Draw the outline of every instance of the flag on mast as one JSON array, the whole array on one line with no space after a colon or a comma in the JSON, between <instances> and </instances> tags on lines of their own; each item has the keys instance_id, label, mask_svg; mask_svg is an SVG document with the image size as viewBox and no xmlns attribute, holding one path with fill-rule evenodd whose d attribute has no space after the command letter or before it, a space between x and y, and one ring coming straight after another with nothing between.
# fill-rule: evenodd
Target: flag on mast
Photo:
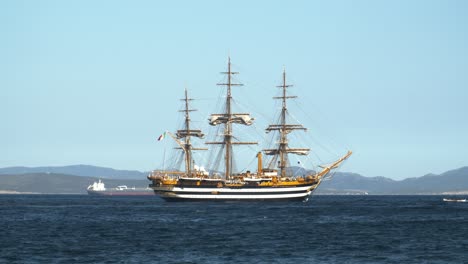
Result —
<instances>
[{"instance_id":1,"label":"flag on mast","mask_svg":"<svg viewBox=\"0 0 468 264\"><path fill-rule=\"evenodd\" d=\"M158 141L159 141L163 140L166 135L166 132L165 132L158 137Z\"/></svg>"}]
</instances>

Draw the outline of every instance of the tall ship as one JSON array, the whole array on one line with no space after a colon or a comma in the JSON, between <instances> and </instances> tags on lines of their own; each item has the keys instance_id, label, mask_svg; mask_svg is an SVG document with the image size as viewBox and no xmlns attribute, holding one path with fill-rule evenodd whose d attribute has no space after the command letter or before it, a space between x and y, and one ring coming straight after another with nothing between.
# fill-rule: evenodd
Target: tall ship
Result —
<instances>
[{"instance_id":1,"label":"tall ship","mask_svg":"<svg viewBox=\"0 0 468 264\"><path fill-rule=\"evenodd\" d=\"M190 112L195 111L189 107L190 99L185 89L184 107L181 111L185 113L184 127L174 134L168 131L164 132L174 139L183 154L185 165L185 170L154 170L147 177L152 182L149 186L158 195L167 201L205 201L209 200L226 201L287 201L291 200L302 201L307 201L309 197L317 188L325 177L333 170L338 168L353 152L349 151L343 156L330 164L319 166L320 170L299 176L292 174L289 155L309 155L310 149L290 147L288 136L294 132L307 130L302 124L288 122L288 100L297 97L288 94L288 89L291 85L286 84L286 70L282 73L281 95L273 98L281 101L281 111L277 120L266 128L266 133L273 133L275 140L270 148L264 149L256 154L257 163L256 171L247 170L238 172L234 172L234 147L241 145L257 145L257 142L239 141L233 125L249 126L253 124L254 118L248 113L236 113L233 109L232 87L243 85L234 81L233 76L238 73L231 70L231 62L229 57L226 72L221 72L227 76L226 81L217 85L226 86L226 95L224 99L222 113L211 114L209 118L209 125L217 127L216 133L220 139L216 141L205 142L206 145L217 146L217 156L209 159L220 161L223 166L221 174L215 168L209 172L195 165L192 153L197 150L206 150L206 148L197 148L192 145L192 138L204 138L204 133L200 130L191 128ZM264 155L269 157L268 161L263 159Z\"/></svg>"}]
</instances>

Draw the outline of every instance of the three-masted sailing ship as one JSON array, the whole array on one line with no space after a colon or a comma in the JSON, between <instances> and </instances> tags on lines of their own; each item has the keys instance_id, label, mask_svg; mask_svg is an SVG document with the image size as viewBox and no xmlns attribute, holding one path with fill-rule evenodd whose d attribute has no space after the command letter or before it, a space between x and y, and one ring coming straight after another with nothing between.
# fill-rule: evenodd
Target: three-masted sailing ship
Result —
<instances>
[{"instance_id":1,"label":"three-masted sailing ship","mask_svg":"<svg viewBox=\"0 0 468 264\"><path fill-rule=\"evenodd\" d=\"M199 138L204 138L204 133L198 129L193 129L190 125L190 112L195 110L189 108L189 97L185 89L185 107L182 111L185 115L184 128L174 134L167 132L176 142L184 154L185 170L154 170L147 178L152 182L150 186L156 194L168 201L201 200L231 200L254 201L260 200L269 201L306 200L314 192L326 175L341 165L352 153L351 151L336 161L328 165L322 166L320 171L301 176L293 176L288 168L290 164L288 156L292 154L299 155L309 155L310 148L293 148L289 146L288 134L299 130L306 131L302 124L290 124L287 120L287 100L297 97L288 95L287 90L290 85L286 84L286 72L283 71L282 85L277 86L282 89L282 95L274 98L282 101L282 106L278 123L269 125L266 129L267 133L272 132L278 135L274 148L266 149L257 153L257 168L255 172L248 171L242 172L233 172L233 146L240 145L254 145L258 142L240 142L234 137L233 124L250 126L255 119L248 113L234 113L232 107L233 98L231 91L231 87L242 85L234 82L232 76L239 73L231 71L231 63L229 58L227 71L222 73L227 75L227 82L219 84L226 87L226 92L224 112L219 114L212 114L209 119L209 124L213 126L222 126L222 140L204 143L208 145L218 145L222 147L224 158L224 176L217 173L210 173L194 165L192 152L196 150L206 150L206 148L196 148L192 146L192 137ZM271 156L268 166L264 167L263 154Z\"/></svg>"}]
</instances>

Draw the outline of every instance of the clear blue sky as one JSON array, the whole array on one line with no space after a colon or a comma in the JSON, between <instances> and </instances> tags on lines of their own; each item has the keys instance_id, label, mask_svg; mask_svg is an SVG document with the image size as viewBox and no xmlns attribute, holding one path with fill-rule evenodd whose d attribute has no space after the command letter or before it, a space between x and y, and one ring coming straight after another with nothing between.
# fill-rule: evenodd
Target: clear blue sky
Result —
<instances>
[{"instance_id":1,"label":"clear blue sky","mask_svg":"<svg viewBox=\"0 0 468 264\"><path fill-rule=\"evenodd\" d=\"M246 86L233 91L239 103L252 104L264 115L256 116L260 126L269 122L260 120L265 116L272 116L275 109L271 97L276 94L283 66L287 69L290 82L296 86L290 91L300 96L301 105L310 115L304 122L316 139L337 153L344 153L348 148L356 152L342 169L368 176L384 176L396 179L420 176L430 172L438 173L468 165L468 1L373 1L65 1L0 1L0 119L0 167L87 164L124 169L150 170L159 165L162 157L161 145L155 140L163 130L176 130L178 111L184 87L188 87L193 97L201 99L193 106L201 110L193 116L202 128L220 89L215 84L222 79L218 72L225 70L228 53L232 58L235 68L242 73L238 77Z\"/></svg>"}]
</instances>

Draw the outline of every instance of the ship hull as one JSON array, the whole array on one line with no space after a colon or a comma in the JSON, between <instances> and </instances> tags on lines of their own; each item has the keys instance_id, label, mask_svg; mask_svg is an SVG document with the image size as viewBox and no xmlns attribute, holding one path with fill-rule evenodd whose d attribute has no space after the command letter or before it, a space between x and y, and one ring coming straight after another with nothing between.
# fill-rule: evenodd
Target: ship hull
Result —
<instances>
[{"instance_id":1,"label":"ship hull","mask_svg":"<svg viewBox=\"0 0 468 264\"><path fill-rule=\"evenodd\" d=\"M243 199L239 199L217 198L187 198L173 197L169 197L159 196L167 202L294 202L307 201L309 196L305 197L301 197L283 198L265 199L259 198Z\"/></svg>"},{"instance_id":2,"label":"ship hull","mask_svg":"<svg viewBox=\"0 0 468 264\"><path fill-rule=\"evenodd\" d=\"M240 188L231 188L227 187L219 188L204 188L164 187L153 187L155 194L167 201L247 201L298 201L307 200L308 198L316 187L316 185L305 185L307 186L289 187L278 187Z\"/></svg>"}]
</instances>

